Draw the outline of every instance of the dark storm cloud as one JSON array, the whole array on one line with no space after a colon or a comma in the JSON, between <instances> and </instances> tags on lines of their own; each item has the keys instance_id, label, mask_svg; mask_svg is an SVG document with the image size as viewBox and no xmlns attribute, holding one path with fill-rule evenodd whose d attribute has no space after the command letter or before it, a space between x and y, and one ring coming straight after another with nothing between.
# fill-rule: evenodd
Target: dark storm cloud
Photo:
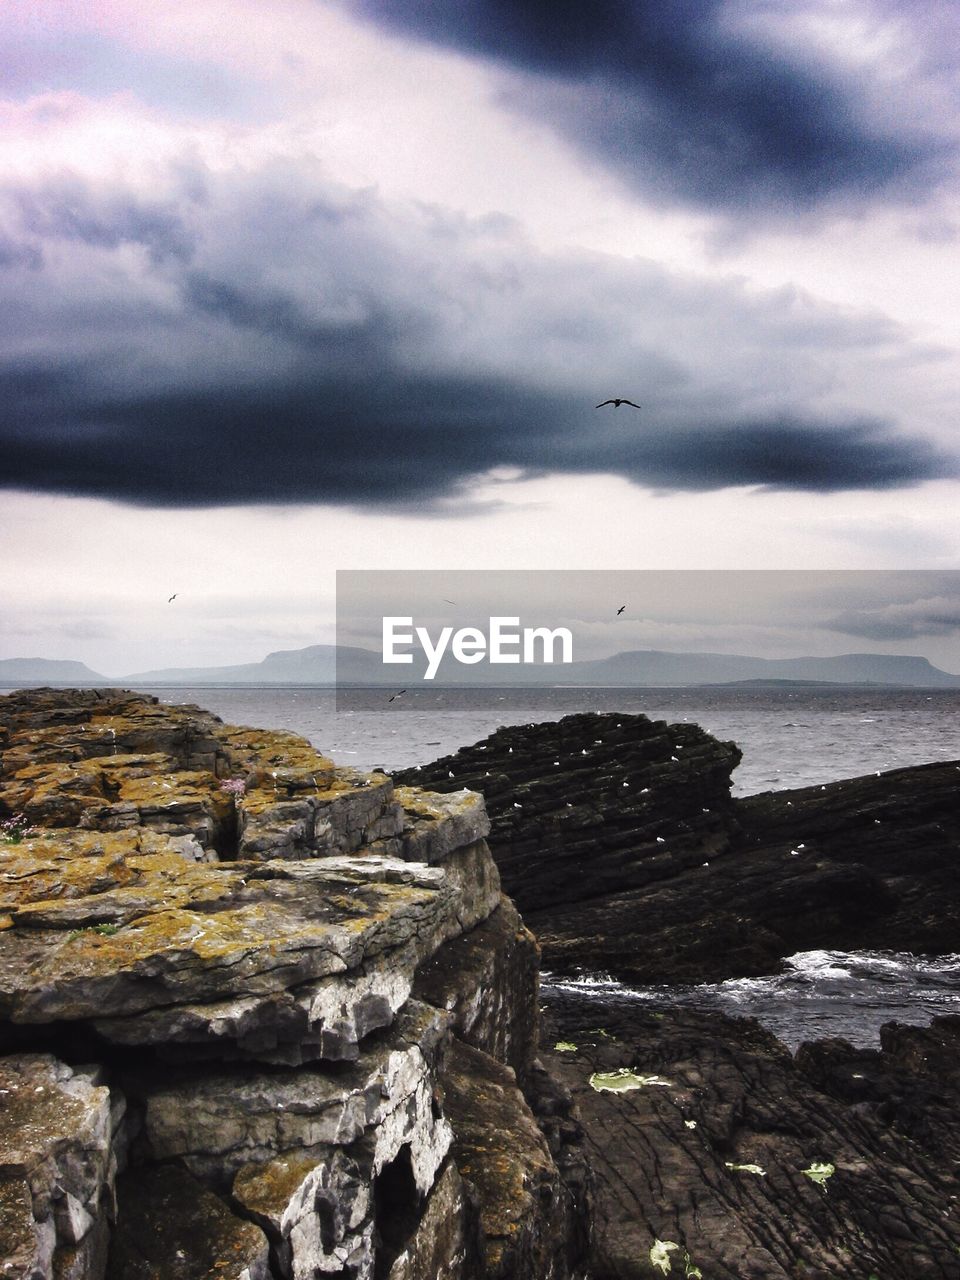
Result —
<instances>
[{"instance_id":1,"label":"dark storm cloud","mask_svg":"<svg viewBox=\"0 0 960 1280\"><path fill-rule=\"evenodd\" d=\"M880 641L960 635L960 599L955 590L951 593L899 603L845 611L823 624L829 630Z\"/></svg>"},{"instance_id":2,"label":"dark storm cloud","mask_svg":"<svg viewBox=\"0 0 960 1280\"><path fill-rule=\"evenodd\" d=\"M659 488L704 491L738 484L822 492L902 486L949 472L951 466L928 445L892 437L877 426L748 421L665 433L654 430L593 439L589 404L492 379L413 377L381 372L373 389L359 379L318 381L312 385L281 384L239 394L225 386L205 393L159 395L117 402L91 403L80 386L66 396L72 407L66 420L36 394L37 379L20 370L11 378L0 376L0 394L6 402L2 480L6 486L109 497L147 505L206 506L236 503L297 502L383 506L425 503L447 497L471 477L493 466L516 466L528 472L613 473ZM62 403L69 376L62 378L56 403Z\"/></svg>"},{"instance_id":3,"label":"dark storm cloud","mask_svg":"<svg viewBox=\"0 0 960 1280\"><path fill-rule=\"evenodd\" d=\"M756 485L774 489L792 489L825 492L854 489L889 489L958 471L940 452L921 442L896 439L878 422L832 423L775 418L771 420L752 419L679 431L666 436L640 439L630 452L635 460L626 470L635 480L677 489L708 489L736 485Z\"/></svg>"},{"instance_id":4,"label":"dark storm cloud","mask_svg":"<svg viewBox=\"0 0 960 1280\"><path fill-rule=\"evenodd\" d=\"M220 387L209 393L170 394L109 404L78 406L70 423L55 428L40 410L37 431L16 433L4 446L3 471L6 484L104 496L152 505L205 506L232 503L297 502L399 504L441 496L462 479L491 465L491 449L516 430L518 418L543 414L548 406L537 396L487 383L400 378L387 374L378 378L376 389L363 386L362 379L268 386L243 393ZM0 395L7 390L0 376Z\"/></svg>"},{"instance_id":5,"label":"dark storm cloud","mask_svg":"<svg viewBox=\"0 0 960 1280\"><path fill-rule=\"evenodd\" d=\"M22 225L33 236L81 242L91 246L112 249L126 243L142 245L147 249L153 262L159 264L169 257L188 261L192 252L192 239L177 211L168 204L122 193L99 195L78 179L66 178L31 191L19 191L14 198L20 205Z\"/></svg>"},{"instance_id":6,"label":"dark storm cloud","mask_svg":"<svg viewBox=\"0 0 960 1280\"><path fill-rule=\"evenodd\" d=\"M81 183L14 191L0 211L13 236L34 235L42 258L0 270L0 486L176 506L304 502L390 507L440 505L478 475L500 465L528 473L611 473L651 487L698 491L740 485L821 492L888 488L956 474L954 461L898 426L891 413L825 411L820 404L848 364L884 405L890 367L903 379L918 356L894 325L824 307L794 290L763 293L736 281L709 283L650 264L595 256L538 254L505 222L445 218L442 211L390 207L372 195L347 192L298 167L281 165L259 172L172 176L149 194ZM608 395L632 395L644 409L594 409Z\"/></svg>"},{"instance_id":7,"label":"dark storm cloud","mask_svg":"<svg viewBox=\"0 0 960 1280\"><path fill-rule=\"evenodd\" d=\"M911 126L905 100L896 127L873 119L866 92L852 75L812 66L811 49L794 61L759 44L757 37L738 29L739 6L729 0L608 0L588 5L579 0L463 0L456 4L423 3L419 0L347 0L352 10L391 30L482 57L523 75L523 83L505 94L511 107L536 115L585 152L646 193L724 212L800 212L835 202L857 205L880 195L922 193L943 175L943 163L955 153L955 145Z\"/></svg>"}]
</instances>

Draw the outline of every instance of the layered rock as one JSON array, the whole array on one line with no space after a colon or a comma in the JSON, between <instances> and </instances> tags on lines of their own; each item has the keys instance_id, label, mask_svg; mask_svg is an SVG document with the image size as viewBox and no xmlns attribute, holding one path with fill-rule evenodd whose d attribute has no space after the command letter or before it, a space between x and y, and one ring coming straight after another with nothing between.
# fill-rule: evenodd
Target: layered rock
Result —
<instances>
[{"instance_id":1,"label":"layered rock","mask_svg":"<svg viewBox=\"0 0 960 1280\"><path fill-rule=\"evenodd\" d=\"M570 1275L583 1239L584 1198L566 1190L550 1147L517 1083L536 1072L536 945L500 891L483 802L468 791L442 796L337 766L294 735L231 727L195 707L169 707L119 690L91 692L33 691L0 699L0 816L15 819L0 847L0 1042L10 1055L0 1065L34 1109L3 1140L5 1277L234 1277L245 1280L338 1276L361 1280ZM514 1128L530 1137L501 1178L496 1153L471 1150L468 1173L454 1105L461 1038L470 1042L474 1073L496 1078ZM524 1247L507 1249L497 1223ZM49 1089L67 1102L41 1106Z\"/></svg>"},{"instance_id":2,"label":"layered rock","mask_svg":"<svg viewBox=\"0 0 960 1280\"><path fill-rule=\"evenodd\" d=\"M633 982L695 982L774 972L783 958L799 949L877 947L921 951L954 951L960 932L960 866L954 854L960 839L960 764L949 762L733 801L729 793L730 772L740 758L735 746L718 742L694 726L652 722L642 715L570 715L557 723L503 728L484 741L430 765L396 775L401 782L416 778L441 791L466 785L484 794L492 825L490 840L505 885L539 940L548 969L604 971Z\"/></svg>"},{"instance_id":3,"label":"layered rock","mask_svg":"<svg viewBox=\"0 0 960 1280\"><path fill-rule=\"evenodd\" d=\"M483 794L491 823L491 840L504 881L523 915L664 880L729 846L730 775L741 756L733 743L720 743L696 726L655 722L642 715L583 713L547 723L504 727L483 741L430 764L396 773L395 780L443 792L465 787Z\"/></svg>"},{"instance_id":4,"label":"layered rock","mask_svg":"<svg viewBox=\"0 0 960 1280\"><path fill-rule=\"evenodd\" d=\"M840 1040L802 1046L796 1057L757 1024L687 1009L647 1008L628 997L585 998L570 985L548 988L542 1038L547 1090L557 1097L554 1156L569 1190L577 1184L575 1145L556 1146L571 1099L582 1121L594 1206L590 1274L600 1280L682 1277L718 1280L836 1280L945 1280L956 1275L960 1244L960 1073L960 1018L941 1018L928 1028L886 1026L880 1051L857 1050ZM491 845L508 890L516 895L552 969L600 971L647 983L712 981L775 971L784 955L811 948L874 948L953 953L960 935L960 764L951 762L732 801L727 786L737 751L691 729L620 715L570 717L556 724L506 728L468 749L399 778L418 777L440 790L467 785L484 792L492 821Z\"/></svg>"},{"instance_id":5,"label":"layered rock","mask_svg":"<svg viewBox=\"0 0 960 1280\"><path fill-rule=\"evenodd\" d=\"M611 970L623 977L668 982L768 972L799 946L955 950L958 933L958 766L951 763L733 802L728 779L739 753L698 730L625 715L570 717L556 724L513 728L402 779L341 769L294 735L225 726L207 713L125 693L32 692L0 699L0 818L18 817L0 846L0 1275L31 1279L318 1280L580 1280L587 1257L594 1280L674 1275L766 1280L789 1276L953 1280L960 1243L958 1020L942 1019L928 1029L885 1027L879 1054L833 1042L803 1047L795 1059L757 1025L691 1012L580 1004L574 995L549 994L545 1053L538 1046L538 966ZM539 932L539 945L507 897L486 842L489 819L475 791L485 792L499 870Z\"/></svg>"},{"instance_id":6,"label":"layered rock","mask_svg":"<svg viewBox=\"0 0 960 1280\"><path fill-rule=\"evenodd\" d=\"M122 1100L110 1093L96 1068L72 1069L50 1055L25 1053L0 1059L0 1265L3 1275L82 1277L103 1274L108 1244L107 1222L114 1212L119 1132L124 1109Z\"/></svg>"},{"instance_id":7,"label":"layered rock","mask_svg":"<svg viewBox=\"0 0 960 1280\"><path fill-rule=\"evenodd\" d=\"M688 1010L648 1010L624 1003L601 1009L570 994L551 994L544 1031L555 1046L544 1058L572 1093L581 1110L594 1177L596 1240L591 1273L607 1280L694 1276L719 1280L832 1280L842 1276L857 1280L949 1280L956 1275L960 1248L960 1184L956 1174L960 1125L960 1018L938 1019L930 1028L886 1027L881 1051L857 1050L839 1040L804 1046L796 1058L756 1023Z\"/></svg>"}]
</instances>

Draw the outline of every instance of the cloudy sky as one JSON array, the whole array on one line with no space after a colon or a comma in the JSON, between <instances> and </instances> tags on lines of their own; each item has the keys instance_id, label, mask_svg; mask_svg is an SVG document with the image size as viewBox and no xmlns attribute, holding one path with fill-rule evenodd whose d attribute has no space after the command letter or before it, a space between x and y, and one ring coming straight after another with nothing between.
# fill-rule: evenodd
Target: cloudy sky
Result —
<instances>
[{"instance_id":1,"label":"cloudy sky","mask_svg":"<svg viewBox=\"0 0 960 1280\"><path fill-rule=\"evenodd\" d=\"M538 0L166 0L13 0L0 13L0 656L77 657L109 675L157 666L254 661L270 650L333 640L335 569L952 569L960 566L960 296L960 29L956 8L920 0ZM921 578L911 599L899 592L869 648L933 653L948 665L957 617ZM762 640L727 621L710 648L761 651ZM637 616L621 644L658 645L651 619ZM837 631L836 651L866 647L855 628ZM611 395L643 405L593 408Z\"/></svg>"}]
</instances>

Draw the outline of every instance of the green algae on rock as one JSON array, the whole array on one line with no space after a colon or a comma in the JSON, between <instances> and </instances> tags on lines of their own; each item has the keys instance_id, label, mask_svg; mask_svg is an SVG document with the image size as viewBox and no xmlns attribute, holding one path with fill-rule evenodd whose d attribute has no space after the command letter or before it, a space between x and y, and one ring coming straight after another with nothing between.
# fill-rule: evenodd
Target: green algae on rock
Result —
<instances>
[{"instance_id":1,"label":"green algae on rock","mask_svg":"<svg viewBox=\"0 0 960 1280\"><path fill-rule=\"evenodd\" d=\"M620 1068L610 1071L593 1073L589 1078L589 1084L596 1092L622 1092L654 1086L672 1087L671 1082L656 1075L642 1075L628 1068Z\"/></svg>"}]
</instances>

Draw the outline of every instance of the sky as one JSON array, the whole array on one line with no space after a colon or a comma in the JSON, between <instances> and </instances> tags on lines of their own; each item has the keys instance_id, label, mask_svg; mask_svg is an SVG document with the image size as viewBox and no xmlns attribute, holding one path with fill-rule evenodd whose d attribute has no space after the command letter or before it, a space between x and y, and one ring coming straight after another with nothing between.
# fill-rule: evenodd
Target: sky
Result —
<instances>
[{"instance_id":1,"label":"sky","mask_svg":"<svg viewBox=\"0 0 960 1280\"><path fill-rule=\"evenodd\" d=\"M109 676L163 666L237 663L334 638L335 570L932 570L960 569L960 270L960 14L952 5L888 0L541 0L166 0L9 0L0 22L0 657L77 658ZM869 648L927 654L960 672L960 611L921 574L904 597L902 575ZM773 637L719 615L698 648L803 653L809 638L794 616ZM624 621L618 647L681 647L676 630L639 610ZM836 653L867 647L854 622L836 633ZM641 405L594 407L612 396Z\"/></svg>"},{"instance_id":2,"label":"sky","mask_svg":"<svg viewBox=\"0 0 960 1280\"><path fill-rule=\"evenodd\" d=\"M500 634L518 636L531 627L567 630L571 646L563 658L560 638L550 641L554 662L601 659L634 647L684 653L721 652L777 658L834 656L840 652L917 654L919 641L928 660L950 671L957 662L956 632L960 623L960 570L533 570L378 570L340 571L337 576L337 642L395 656L438 647L445 628L447 649L460 628L473 628L484 640L479 652L489 654L496 620ZM520 653L523 641L503 643L503 653ZM544 651L534 642L535 663Z\"/></svg>"}]
</instances>

